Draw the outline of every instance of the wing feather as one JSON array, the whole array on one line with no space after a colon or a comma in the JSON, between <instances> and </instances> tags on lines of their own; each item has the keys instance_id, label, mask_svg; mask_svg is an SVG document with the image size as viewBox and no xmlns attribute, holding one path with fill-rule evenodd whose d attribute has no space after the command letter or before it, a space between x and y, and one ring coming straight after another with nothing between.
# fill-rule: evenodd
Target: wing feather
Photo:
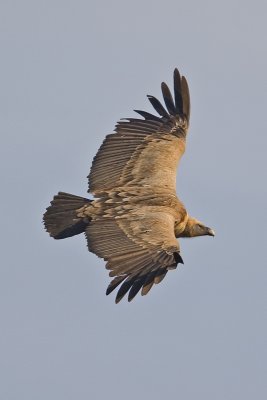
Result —
<instances>
[{"instance_id":1,"label":"wing feather","mask_svg":"<svg viewBox=\"0 0 267 400\"><path fill-rule=\"evenodd\" d=\"M149 95L147 95L148 99L156 111L163 117L169 118L169 115L158 99L153 96Z\"/></svg>"},{"instance_id":2,"label":"wing feather","mask_svg":"<svg viewBox=\"0 0 267 400\"><path fill-rule=\"evenodd\" d=\"M183 101L183 113L186 117L189 122L190 116L190 94L188 84L186 79L183 75L181 81L181 89Z\"/></svg>"},{"instance_id":3,"label":"wing feather","mask_svg":"<svg viewBox=\"0 0 267 400\"><path fill-rule=\"evenodd\" d=\"M149 291L150 291L154 284L154 279L159 269L158 267L157 269L155 269L146 276L146 279L144 283L142 288L141 295L147 295Z\"/></svg>"},{"instance_id":4,"label":"wing feather","mask_svg":"<svg viewBox=\"0 0 267 400\"><path fill-rule=\"evenodd\" d=\"M172 95L168 87L165 82L162 82L161 87L162 88L162 92L166 106L170 114L174 115L176 114L176 110Z\"/></svg>"},{"instance_id":5,"label":"wing feather","mask_svg":"<svg viewBox=\"0 0 267 400\"><path fill-rule=\"evenodd\" d=\"M162 82L162 91L167 110L163 106L158 99L152 96L148 96L149 101L161 117L143 111L134 110L145 119L131 118L120 120L116 125L114 134L107 135L94 159L89 176L89 191L98 196L102 193L127 184L146 184L150 181L152 187L156 182L158 186L168 187L175 191L175 184L176 168L185 148L185 138L189 122L190 108L190 101L188 85L186 79L180 76L179 71L175 68L174 75L174 100L167 85ZM168 167L162 169L162 163ZM136 167L135 172L132 171Z\"/></svg>"},{"instance_id":6,"label":"wing feather","mask_svg":"<svg viewBox=\"0 0 267 400\"><path fill-rule=\"evenodd\" d=\"M177 68L174 71L174 92L175 98L176 112L180 115L184 114L183 113L183 102L181 84L181 79L180 74Z\"/></svg>"},{"instance_id":7,"label":"wing feather","mask_svg":"<svg viewBox=\"0 0 267 400\"><path fill-rule=\"evenodd\" d=\"M134 281L131 288L129 292L128 299L129 302L133 299L140 290L142 287L146 279L146 278L145 274L144 276L140 276L137 280Z\"/></svg>"},{"instance_id":8,"label":"wing feather","mask_svg":"<svg viewBox=\"0 0 267 400\"><path fill-rule=\"evenodd\" d=\"M137 113L143 117L147 120L151 120L156 121L161 123L161 119L158 117L150 113L140 110L133 110Z\"/></svg>"},{"instance_id":9,"label":"wing feather","mask_svg":"<svg viewBox=\"0 0 267 400\"><path fill-rule=\"evenodd\" d=\"M133 284L134 282L138 277L139 276L132 276L130 275L122 284L117 293L115 301L117 303L122 299L129 290Z\"/></svg>"},{"instance_id":10,"label":"wing feather","mask_svg":"<svg viewBox=\"0 0 267 400\"><path fill-rule=\"evenodd\" d=\"M154 212L149 214L141 221L136 218L136 215L130 214L127 220L100 217L92 220L86 230L87 241L89 250L93 252L107 261L106 268L110 271L110 275L113 279L108 286L106 293L109 294L120 285L116 298L117 303L129 292L128 301L132 300L138 292L142 289L142 295L147 294L155 282L158 283L165 277L169 269L176 267L180 260L177 256L179 253L179 245L174 236L174 219L164 212ZM150 227L145 233L144 226Z\"/></svg>"},{"instance_id":11,"label":"wing feather","mask_svg":"<svg viewBox=\"0 0 267 400\"><path fill-rule=\"evenodd\" d=\"M127 275L122 275L124 276L118 276L113 279L108 286L107 290L106 291L106 295L108 295L120 285L125 279Z\"/></svg>"}]
</instances>

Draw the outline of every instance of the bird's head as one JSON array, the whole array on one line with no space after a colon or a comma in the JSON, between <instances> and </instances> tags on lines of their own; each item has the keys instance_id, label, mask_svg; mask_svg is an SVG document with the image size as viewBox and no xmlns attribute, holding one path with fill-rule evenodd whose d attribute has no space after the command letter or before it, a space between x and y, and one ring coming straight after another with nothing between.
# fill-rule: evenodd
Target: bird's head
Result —
<instances>
[{"instance_id":1,"label":"bird's head","mask_svg":"<svg viewBox=\"0 0 267 400\"><path fill-rule=\"evenodd\" d=\"M196 218L189 217L186 225L184 230L180 236L183 237L194 237L207 235L210 236L215 236L215 234L214 230L206 226L201 222L195 219Z\"/></svg>"}]
</instances>

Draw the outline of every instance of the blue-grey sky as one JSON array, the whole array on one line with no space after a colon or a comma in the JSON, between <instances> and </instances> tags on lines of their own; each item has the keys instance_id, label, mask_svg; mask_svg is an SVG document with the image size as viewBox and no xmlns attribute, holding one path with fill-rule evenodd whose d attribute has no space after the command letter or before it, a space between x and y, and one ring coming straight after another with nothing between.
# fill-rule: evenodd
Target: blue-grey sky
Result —
<instances>
[{"instance_id":1,"label":"blue-grey sky","mask_svg":"<svg viewBox=\"0 0 267 400\"><path fill-rule=\"evenodd\" d=\"M58 1L2 1L0 7L1 72L0 76L1 182L0 350L0 398L4 400L149 399L218 400L267 399L266 368L266 287L267 283L266 262L266 202L267 92L266 1L144 1ZM146 297L139 296L130 304L124 301L115 306L113 295L104 296L109 279L103 261L87 251L84 237L80 236L63 241L52 240L41 226L42 214L55 193L60 190L86 196L87 176L93 157L106 134L110 133L119 118L133 116L133 108L151 110L145 94L160 96L160 84L163 79L171 85L174 66L187 77L190 86L192 105L191 124L186 153L181 162L176 189L190 213L215 228L216 238L202 238L180 241L185 265L168 274L165 280Z\"/></svg>"}]
</instances>

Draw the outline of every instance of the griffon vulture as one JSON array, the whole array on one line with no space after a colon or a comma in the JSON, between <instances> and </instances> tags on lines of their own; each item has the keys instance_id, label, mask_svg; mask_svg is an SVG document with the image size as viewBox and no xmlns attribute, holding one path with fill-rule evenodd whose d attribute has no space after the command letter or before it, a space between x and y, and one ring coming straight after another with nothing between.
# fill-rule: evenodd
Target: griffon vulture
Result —
<instances>
[{"instance_id":1,"label":"griffon vulture","mask_svg":"<svg viewBox=\"0 0 267 400\"><path fill-rule=\"evenodd\" d=\"M159 116L153 115L145 111L135 110L143 118L128 118L117 123L114 133L107 135L103 143L94 158L89 176L89 191L94 196L94 200L60 192L53 198L43 217L45 228L54 239L61 239L73 236L84 232L86 237L89 250L106 261L106 266L112 279L105 294L110 293L120 285L116 298L117 304L128 291L128 301L131 301L140 290L142 295L146 295L154 284L161 282L168 271L176 268L179 263L183 263L177 238L209 235L214 237L214 231L188 214L183 204L176 195L176 170L185 148L190 115L190 101L188 85L185 76L181 76L176 68L174 74L174 99L166 83L162 83L161 87L166 108L155 97L148 95L149 100Z\"/></svg>"}]
</instances>

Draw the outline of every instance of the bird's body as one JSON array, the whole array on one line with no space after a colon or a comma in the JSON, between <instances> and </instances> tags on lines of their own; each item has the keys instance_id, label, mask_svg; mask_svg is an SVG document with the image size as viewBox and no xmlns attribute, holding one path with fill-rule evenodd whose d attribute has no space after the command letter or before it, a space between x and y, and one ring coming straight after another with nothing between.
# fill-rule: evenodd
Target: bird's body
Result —
<instances>
[{"instance_id":1,"label":"bird's body","mask_svg":"<svg viewBox=\"0 0 267 400\"><path fill-rule=\"evenodd\" d=\"M89 190L96 199L91 200L61 192L53 199L44 216L45 229L55 238L59 239L85 232L89 250L107 261L106 268L110 270L110 276L114 277L107 290L107 295L121 283L116 299L116 303L129 291L128 300L131 300L141 288L143 294L147 294L154 283L159 283L170 269L175 269L178 263L183 263L177 238L207 235L215 235L212 230L189 216L184 206L176 194L176 172L181 157L185 150L186 136L189 124L190 108L189 92L186 80L175 69L174 74L174 101L166 84L162 83L162 90L168 113L158 100L151 96L147 96L161 118L142 111L137 111L144 119L129 118L118 123L113 134L108 134L94 159L89 176Z\"/></svg>"}]
</instances>

